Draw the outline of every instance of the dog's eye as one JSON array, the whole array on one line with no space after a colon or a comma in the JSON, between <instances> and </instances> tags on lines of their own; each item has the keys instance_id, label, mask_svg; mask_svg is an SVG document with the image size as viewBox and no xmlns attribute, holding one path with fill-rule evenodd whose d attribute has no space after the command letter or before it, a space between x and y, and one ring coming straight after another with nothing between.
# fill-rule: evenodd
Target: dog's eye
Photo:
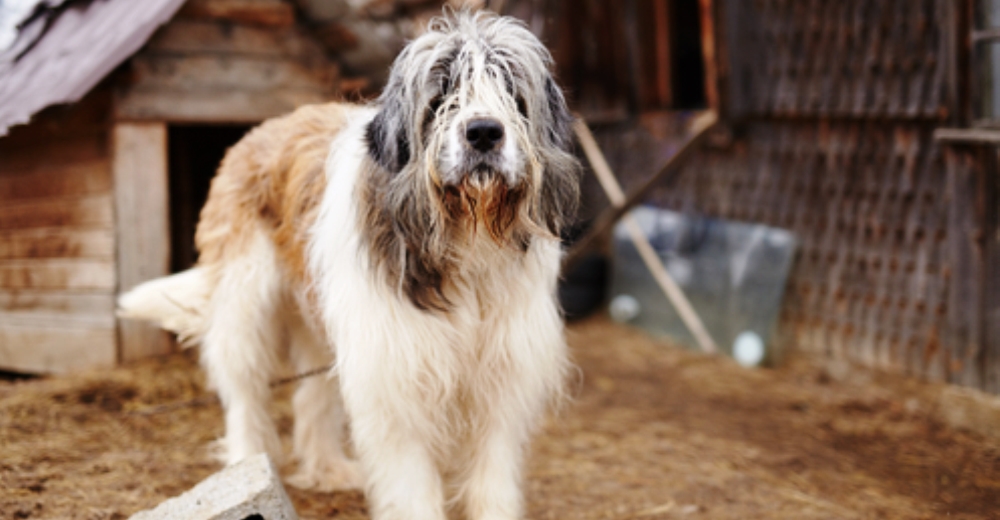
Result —
<instances>
[{"instance_id":1,"label":"dog's eye","mask_svg":"<svg viewBox=\"0 0 1000 520\"><path fill-rule=\"evenodd\" d=\"M428 107L431 117L433 117L441 106L443 102L443 96L437 96L431 100Z\"/></svg>"},{"instance_id":2,"label":"dog's eye","mask_svg":"<svg viewBox=\"0 0 1000 520\"><path fill-rule=\"evenodd\" d=\"M528 118L528 112L526 102L523 96L516 96L516 102L519 113L525 118Z\"/></svg>"},{"instance_id":3,"label":"dog's eye","mask_svg":"<svg viewBox=\"0 0 1000 520\"><path fill-rule=\"evenodd\" d=\"M433 98L429 103L426 110L422 124L422 128L425 133L436 117L439 110L443 103L443 96L440 95Z\"/></svg>"}]
</instances>

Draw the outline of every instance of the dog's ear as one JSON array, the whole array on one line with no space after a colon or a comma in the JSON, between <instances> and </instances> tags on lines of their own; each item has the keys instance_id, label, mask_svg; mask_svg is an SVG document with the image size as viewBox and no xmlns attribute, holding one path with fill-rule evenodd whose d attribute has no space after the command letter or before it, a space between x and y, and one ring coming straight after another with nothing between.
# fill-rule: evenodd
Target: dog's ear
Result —
<instances>
[{"instance_id":1,"label":"dog's ear","mask_svg":"<svg viewBox=\"0 0 1000 520\"><path fill-rule=\"evenodd\" d=\"M404 103L401 98L403 91L398 80L392 78L380 97L380 110L366 128L366 139L369 153L376 162L391 173L398 173L409 162L411 151L407 126L408 117L404 109Z\"/></svg>"},{"instance_id":2,"label":"dog's ear","mask_svg":"<svg viewBox=\"0 0 1000 520\"><path fill-rule=\"evenodd\" d=\"M547 158L541 189L540 211L541 217L547 228L553 235L558 236L563 228L575 221L579 200L579 179L580 165L576 159L572 126L573 118L567 106L563 92L550 76L546 80L545 91L551 124L548 129L548 137L555 152Z\"/></svg>"},{"instance_id":3,"label":"dog's ear","mask_svg":"<svg viewBox=\"0 0 1000 520\"><path fill-rule=\"evenodd\" d=\"M552 124L549 128L549 138L552 145L568 153L572 153L574 143L572 129L573 117L569 110L563 93L552 77L547 77L545 84L545 95Z\"/></svg>"}]
</instances>

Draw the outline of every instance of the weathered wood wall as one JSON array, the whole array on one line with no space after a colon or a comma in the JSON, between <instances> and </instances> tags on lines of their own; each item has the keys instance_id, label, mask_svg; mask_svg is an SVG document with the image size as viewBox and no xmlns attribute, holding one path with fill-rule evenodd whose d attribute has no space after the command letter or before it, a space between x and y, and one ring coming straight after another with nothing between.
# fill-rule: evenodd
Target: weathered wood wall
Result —
<instances>
[{"instance_id":1,"label":"weathered wood wall","mask_svg":"<svg viewBox=\"0 0 1000 520\"><path fill-rule=\"evenodd\" d=\"M721 103L736 131L731 145L703 150L669 186L662 186L649 201L677 210L792 229L802 244L789 284L780 327L787 344L821 359L847 359L863 365L1000 392L1000 334L995 323L1000 307L996 280L998 212L996 151L991 148L937 143L932 136L937 127L961 124L964 104L956 64L964 58L959 45L962 9L952 0L849 0L842 2L815 2L716 0ZM634 172L626 184L643 175L643 169L622 164L621 172Z\"/></svg>"},{"instance_id":2,"label":"weathered wood wall","mask_svg":"<svg viewBox=\"0 0 1000 520\"><path fill-rule=\"evenodd\" d=\"M639 112L680 108L704 107L705 99L700 41L698 0L508 0L503 2L503 13L522 18L551 50L556 64L558 81L564 89L574 110L582 114L592 123L622 122Z\"/></svg>"},{"instance_id":3,"label":"weathered wood wall","mask_svg":"<svg viewBox=\"0 0 1000 520\"><path fill-rule=\"evenodd\" d=\"M321 44L296 20L293 5L281 0L232 1L210 0L191 0L173 20L158 31L143 49L131 59L120 84L115 106L117 120L153 120L191 123L254 123L289 112L304 104L330 101L339 90L339 70L337 63L327 56Z\"/></svg>"},{"instance_id":4,"label":"weathered wood wall","mask_svg":"<svg viewBox=\"0 0 1000 520\"><path fill-rule=\"evenodd\" d=\"M729 107L733 116L807 117L887 117L901 119L925 118L941 120L957 114L952 70L958 54L954 40L962 0L844 0L835 2L774 0L715 0L720 10L717 19L721 26L725 53L723 67L727 76Z\"/></svg>"},{"instance_id":5,"label":"weathered wood wall","mask_svg":"<svg viewBox=\"0 0 1000 520\"><path fill-rule=\"evenodd\" d=\"M108 140L108 128L111 99L110 90L103 86L73 106L47 109L31 125L18 127L0 141L0 368L31 372L56 372L87 367L112 365L117 361L114 298L116 288L114 210Z\"/></svg>"}]
</instances>

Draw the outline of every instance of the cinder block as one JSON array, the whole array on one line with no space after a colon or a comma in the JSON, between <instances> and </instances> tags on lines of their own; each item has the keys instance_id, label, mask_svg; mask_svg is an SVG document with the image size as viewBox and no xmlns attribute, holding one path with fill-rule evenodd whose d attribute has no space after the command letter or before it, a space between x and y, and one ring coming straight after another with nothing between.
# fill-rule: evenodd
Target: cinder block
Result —
<instances>
[{"instance_id":1,"label":"cinder block","mask_svg":"<svg viewBox=\"0 0 1000 520\"><path fill-rule=\"evenodd\" d=\"M298 520L297 515L282 485L277 471L266 454L259 454L240 463L228 467L206 479L184 494L166 501L153 509L140 512L132 516L130 520Z\"/></svg>"}]
</instances>

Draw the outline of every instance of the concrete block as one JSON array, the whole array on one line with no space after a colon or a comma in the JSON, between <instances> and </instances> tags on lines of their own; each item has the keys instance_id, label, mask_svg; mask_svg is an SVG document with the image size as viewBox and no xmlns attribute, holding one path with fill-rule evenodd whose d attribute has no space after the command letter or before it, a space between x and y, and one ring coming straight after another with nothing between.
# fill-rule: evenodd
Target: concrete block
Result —
<instances>
[{"instance_id":1,"label":"concrete block","mask_svg":"<svg viewBox=\"0 0 1000 520\"><path fill-rule=\"evenodd\" d=\"M298 520L297 515L281 483L279 474L266 454L259 454L240 463L228 467L206 479L184 494L166 501L153 509L140 512L132 516L132 520Z\"/></svg>"}]
</instances>

